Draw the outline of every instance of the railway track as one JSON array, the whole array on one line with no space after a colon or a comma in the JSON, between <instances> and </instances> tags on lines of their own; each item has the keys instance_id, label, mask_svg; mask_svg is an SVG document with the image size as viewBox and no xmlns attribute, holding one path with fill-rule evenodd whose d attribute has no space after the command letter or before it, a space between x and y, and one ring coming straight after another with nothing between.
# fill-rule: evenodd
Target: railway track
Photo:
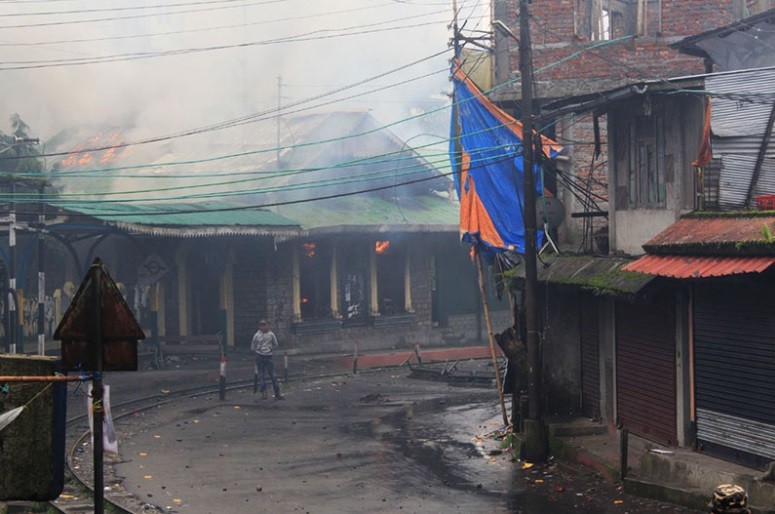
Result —
<instances>
[{"instance_id":1,"label":"railway track","mask_svg":"<svg viewBox=\"0 0 775 514\"><path fill-rule=\"evenodd\" d=\"M94 511L92 450L87 414L72 417L67 421L68 433L67 443L65 488L58 498L50 502L50 506L57 512L68 514L81 514ZM131 429L131 425L128 421L135 421L147 411L182 399L210 395L219 393L219 387L210 385L171 391L167 393L150 395L111 405L114 425L120 441ZM128 514L166 512L149 501L144 501L123 488L121 477L116 475L114 465L120 463L119 457L106 454L105 459L104 495L106 512ZM226 389L230 391L252 387L253 380L243 380L231 383Z\"/></svg>"},{"instance_id":2,"label":"railway track","mask_svg":"<svg viewBox=\"0 0 775 514\"><path fill-rule=\"evenodd\" d=\"M66 469L65 486L61 496L49 503L50 509L66 514L81 514L94 511L92 449L87 414L81 414L67 420ZM112 417L119 440L128 440L132 434L132 427L142 420L145 412L184 399L219 394L219 387L215 385L208 385L189 388L185 388L147 395L111 405ZM161 513L169 511L154 504L153 498L143 499L122 487L123 478L117 475L115 467L122 462L121 457L105 453L104 466L104 496L106 512L121 514ZM341 372L337 373L317 373L289 378L288 383L343 376L350 373ZM225 390L232 391L253 387L255 382L251 379L232 381ZM435 369L424 372L412 373L415 378L427 379L439 373ZM468 383L476 383L480 381L467 376ZM481 377L475 377L481 379L481 385L492 382ZM379 371L384 368L375 368L363 371L370 372Z\"/></svg>"}]
</instances>

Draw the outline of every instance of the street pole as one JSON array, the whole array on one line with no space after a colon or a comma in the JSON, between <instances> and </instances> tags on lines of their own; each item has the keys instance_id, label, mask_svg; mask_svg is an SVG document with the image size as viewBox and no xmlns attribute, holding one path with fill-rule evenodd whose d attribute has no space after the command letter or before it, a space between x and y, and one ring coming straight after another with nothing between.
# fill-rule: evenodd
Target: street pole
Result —
<instances>
[{"instance_id":1,"label":"street pole","mask_svg":"<svg viewBox=\"0 0 775 514\"><path fill-rule=\"evenodd\" d=\"M38 295L38 355L45 355L45 269L44 265L45 255L45 206L43 199L45 187L42 183L39 187L40 211L38 218Z\"/></svg>"},{"instance_id":2,"label":"street pole","mask_svg":"<svg viewBox=\"0 0 775 514\"><path fill-rule=\"evenodd\" d=\"M103 269L101 263L92 265L95 269L92 286L93 310L93 346L96 350L95 355L95 366L92 391L93 432L93 459L94 481L94 514L104 514L104 493L103 458L104 454L103 439L103 420L104 416L102 372L103 368L103 354L104 348L102 338L102 273Z\"/></svg>"},{"instance_id":3,"label":"street pole","mask_svg":"<svg viewBox=\"0 0 775 514\"><path fill-rule=\"evenodd\" d=\"M528 459L535 462L542 462L547 458L548 446L541 415L541 390L542 380L540 348L537 266L537 229L535 184L533 172L534 164L533 123L533 91L532 52L530 34L528 5L531 0L520 0L519 18L520 22L520 42L519 46L521 85L521 96L523 139L523 169L525 244L525 285L528 373L528 418L525 422L525 448Z\"/></svg>"},{"instance_id":4,"label":"street pole","mask_svg":"<svg viewBox=\"0 0 775 514\"><path fill-rule=\"evenodd\" d=\"M277 76L277 107L276 130L276 159L278 168L279 170L281 148L280 150L281 138L281 117L280 119L282 92L282 76Z\"/></svg>"},{"instance_id":5,"label":"street pole","mask_svg":"<svg viewBox=\"0 0 775 514\"><path fill-rule=\"evenodd\" d=\"M15 201L16 183L15 177L11 176L11 198L9 218L9 240L8 277L8 302L9 318L7 339L8 343L8 352L12 354L17 354L17 343L16 345L18 322L15 266L16 240L16 205Z\"/></svg>"},{"instance_id":6,"label":"street pole","mask_svg":"<svg viewBox=\"0 0 775 514\"><path fill-rule=\"evenodd\" d=\"M8 328L6 348L7 353L15 354L19 351L23 351L23 342L22 331L19 325L19 307L17 303L17 289L15 269L16 251L16 201L15 197L16 189L16 176L11 172L11 197L8 220L9 226L8 284L7 304L8 308ZM0 155L20 145L29 143L38 144L39 138L17 137L14 143L1 150Z\"/></svg>"}]
</instances>

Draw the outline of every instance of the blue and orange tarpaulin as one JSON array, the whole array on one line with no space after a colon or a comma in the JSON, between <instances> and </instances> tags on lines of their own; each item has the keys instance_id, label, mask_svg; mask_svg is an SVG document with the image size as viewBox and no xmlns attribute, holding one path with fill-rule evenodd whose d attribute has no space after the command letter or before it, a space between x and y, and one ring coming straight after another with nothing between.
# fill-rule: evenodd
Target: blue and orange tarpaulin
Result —
<instances>
[{"instance_id":1,"label":"blue and orange tarpaulin","mask_svg":"<svg viewBox=\"0 0 775 514\"><path fill-rule=\"evenodd\" d=\"M521 123L492 103L466 75L460 67L453 63L454 103L450 155L453 167L455 184L460 202L460 224L461 238L486 254L492 254L507 250L524 253L525 245L522 143L523 135ZM563 149L550 139L542 136L542 150L547 157L554 157ZM533 170L536 183L535 196L541 196L543 189L540 168L536 163ZM456 145L455 123L459 123L459 135L460 147ZM537 231L537 245L542 245L543 231Z\"/></svg>"}]
</instances>

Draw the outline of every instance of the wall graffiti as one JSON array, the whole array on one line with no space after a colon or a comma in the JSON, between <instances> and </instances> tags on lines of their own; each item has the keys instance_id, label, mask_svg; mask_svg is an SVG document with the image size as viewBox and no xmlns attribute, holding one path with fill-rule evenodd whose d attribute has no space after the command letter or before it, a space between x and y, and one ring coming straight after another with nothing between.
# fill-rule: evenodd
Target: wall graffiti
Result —
<instances>
[{"instance_id":1,"label":"wall graffiti","mask_svg":"<svg viewBox=\"0 0 775 514\"><path fill-rule=\"evenodd\" d=\"M25 338L34 338L38 333L38 302L37 298L25 298L23 301L23 312L22 333ZM50 337L53 333L56 327L53 322L54 320L54 313L53 309L54 303L53 297L46 295L44 306L44 328L46 336Z\"/></svg>"},{"instance_id":2,"label":"wall graffiti","mask_svg":"<svg viewBox=\"0 0 775 514\"><path fill-rule=\"evenodd\" d=\"M57 327L71 303L76 293L76 286L71 282L65 282L61 288L55 289L53 293L45 296L44 313L44 329L47 341L51 339ZM21 307L22 313L21 334L27 340L36 340L38 333L38 303L37 294L23 298ZM133 300L130 304L126 286L122 283L118 283L117 286L122 295L129 305L133 305L135 314L140 318L150 306L149 297L150 287L135 286L132 291ZM0 298L0 338L4 338L6 334L5 318L7 302L5 298Z\"/></svg>"}]
</instances>

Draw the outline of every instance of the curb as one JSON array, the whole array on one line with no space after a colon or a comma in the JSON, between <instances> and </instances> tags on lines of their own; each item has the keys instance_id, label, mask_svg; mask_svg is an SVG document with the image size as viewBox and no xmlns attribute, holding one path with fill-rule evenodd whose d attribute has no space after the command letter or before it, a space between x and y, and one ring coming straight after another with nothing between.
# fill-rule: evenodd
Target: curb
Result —
<instances>
[{"instance_id":1,"label":"curb","mask_svg":"<svg viewBox=\"0 0 775 514\"><path fill-rule=\"evenodd\" d=\"M635 477L624 479L624 489L626 493L641 497L664 501L701 511L707 511L708 508L710 495L697 490L681 489L650 482Z\"/></svg>"},{"instance_id":2,"label":"curb","mask_svg":"<svg viewBox=\"0 0 775 514\"><path fill-rule=\"evenodd\" d=\"M555 437L550 436L549 441L550 453L559 459L578 464L600 474L607 482L617 482L621 481L621 474L617 467L607 462L598 456L582 449L576 448Z\"/></svg>"}]
</instances>

